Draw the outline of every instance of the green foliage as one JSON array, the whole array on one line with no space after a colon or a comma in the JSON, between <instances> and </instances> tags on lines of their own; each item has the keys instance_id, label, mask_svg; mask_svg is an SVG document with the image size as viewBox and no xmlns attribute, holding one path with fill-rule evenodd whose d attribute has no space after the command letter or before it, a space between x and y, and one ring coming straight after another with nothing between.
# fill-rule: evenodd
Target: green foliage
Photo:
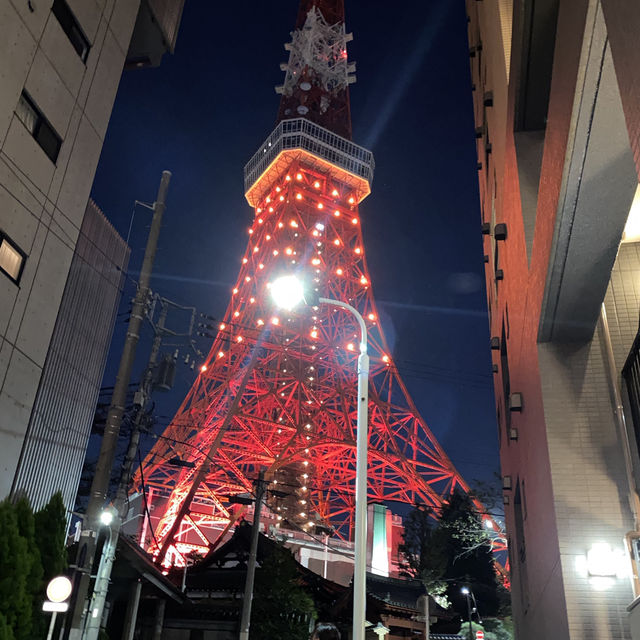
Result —
<instances>
[{"instance_id":1,"label":"green foliage","mask_svg":"<svg viewBox=\"0 0 640 640\"><path fill-rule=\"evenodd\" d=\"M0 612L0 640L16 640L12 630L8 624L6 619L4 615Z\"/></svg>"},{"instance_id":2,"label":"green foliage","mask_svg":"<svg viewBox=\"0 0 640 640\"><path fill-rule=\"evenodd\" d=\"M314 616L315 610L313 601L298 583L297 566L290 552L283 548L265 559L256 574L250 629L250 640L262 640L266 638L277 638L281 640L307 640L309 632L309 619Z\"/></svg>"},{"instance_id":3,"label":"green foliage","mask_svg":"<svg viewBox=\"0 0 640 640\"><path fill-rule=\"evenodd\" d=\"M485 632L484 636L486 640L513 640L513 634L509 627L508 623L496 618L483 619L482 625L472 621L472 637L474 640L476 631L481 629ZM469 639L469 621L462 622L458 635L465 640Z\"/></svg>"},{"instance_id":4,"label":"green foliage","mask_svg":"<svg viewBox=\"0 0 640 640\"><path fill-rule=\"evenodd\" d=\"M32 616L25 628L15 628L16 638L31 638L41 636L44 629L44 617L41 610L42 595L46 587L43 577L43 572L41 558L36 539L36 525L32 509L26 497L21 497L14 505L17 517L20 535L26 540L30 565L27 577L27 587L32 603Z\"/></svg>"},{"instance_id":5,"label":"green foliage","mask_svg":"<svg viewBox=\"0 0 640 640\"><path fill-rule=\"evenodd\" d=\"M28 578L32 570L33 561L27 539L21 535L16 507L8 500L4 500L0 505L0 611L8 628L13 631L16 640L26 639L31 629L32 609L32 595L28 587Z\"/></svg>"},{"instance_id":6,"label":"green foliage","mask_svg":"<svg viewBox=\"0 0 640 640\"><path fill-rule=\"evenodd\" d=\"M66 525L65 510L61 494L57 493L39 513L34 515L27 499L23 497L12 504L8 499L0 503L0 640L31 640L45 636L47 621L40 608L45 597L46 585L51 578L63 572L66 567L66 556L65 545Z\"/></svg>"},{"instance_id":7,"label":"green foliage","mask_svg":"<svg viewBox=\"0 0 640 640\"><path fill-rule=\"evenodd\" d=\"M57 492L51 498L46 506L35 514L36 534L36 539L41 555L45 584L54 577L63 573L68 565L65 543L66 539L66 511L61 492Z\"/></svg>"},{"instance_id":8,"label":"green foliage","mask_svg":"<svg viewBox=\"0 0 640 640\"><path fill-rule=\"evenodd\" d=\"M470 622L466 621L461 624L460 629L457 635L466 640L469 638L469 623ZM472 631L472 638L475 639L475 634L477 630L484 630L484 626L472 621L471 625ZM496 640L493 634L489 634L485 629L485 640Z\"/></svg>"},{"instance_id":9,"label":"green foliage","mask_svg":"<svg viewBox=\"0 0 640 640\"><path fill-rule=\"evenodd\" d=\"M404 521L403 541L398 548L402 560L401 565L402 574L422 581L428 593L443 607L448 607L449 603L445 593L447 588L447 584L444 579L447 565L446 561L444 531L436 526L432 510L426 507L418 506L408 514Z\"/></svg>"},{"instance_id":10,"label":"green foliage","mask_svg":"<svg viewBox=\"0 0 640 640\"><path fill-rule=\"evenodd\" d=\"M443 595L454 605L455 610L466 616L466 599L460 592L461 585L466 585L472 588L482 615L509 614L508 593L498 583L494 567L489 534L482 524L482 520L469 496L455 491L443 505L436 522L431 510L425 507L417 507L405 518L403 542L398 548L405 561L404 573L423 581L427 590L432 596Z\"/></svg>"},{"instance_id":11,"label":"green foliage","mask_svg":"<svg viewBox=\"0 0 640 640\"><path fill-rule=\"evenodd\" d=\"M445 551L447 562L445 577L449 584L448 594L457 611L464 611L466 607L465 597L460 594L460 587L464 584L470 587L473 591L482 615L496 615L500 609L501 601L499 593L500 588L494 567L489 535L482 525L482 520L469 496L456 491L443 505L438 526L445 534Z\"/></svg>"},{"instance_id":12,"label":"green foliage","mask_svg":"<svg viewBox=\"0 0 640 640\"><path fill-rule=\"evenodd\" d=\"M503 620L501 619L493 618L488 618L483 620L483 625L486 632L485 637L486 640L513 640L513 631L510 617Z\"/></svg>"}]
</instances>

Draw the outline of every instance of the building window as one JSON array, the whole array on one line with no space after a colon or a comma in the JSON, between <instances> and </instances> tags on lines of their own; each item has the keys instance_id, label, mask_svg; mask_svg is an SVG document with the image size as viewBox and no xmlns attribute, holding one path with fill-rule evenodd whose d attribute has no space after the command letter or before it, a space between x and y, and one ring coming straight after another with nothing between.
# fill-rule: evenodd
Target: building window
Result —
<instances>
[{"instance_id":1,"label":"building window","mask_svg":"<svg viewBox=\"0 0 640 640\"><path fill-rule=\"evenodd\" d=\"M16 110L16 114L49 158L55 163L57 159L62 141L60 137L46 119L27 94L23 90Z\"/></svg>"},{"instance_id":2,"label":"building window","mask_svg":"<svg viewBox=\"0 0 640 640\"><path fill-rule=\"evenodd\" d=\"M505 418L505 428L507 441L509 441L511 422L511 412L509 404L510 394L510 377L508 356L507 347L507 340L504 321L503 320L500 347L500 359L501 377L503 397L503 403Z\"/></svg>"},{"instance_id":3,"label":"building window","mask_svg":"<svg viewBox=\"0 0 640 640\"><path fill-rule=\"evenodd\" d=\"M521 604L524 612L528 611L529 605L528 572L526 560L527 560L523 509L521 487L521 483L518 481L514 501L515 541L517 553L516 558L517 564L512 566L516 571L517 580L520 592Z\"/></svg>"},{"instance_id":4,"label":"building window","mask_svg":"<svg viewBox=\"0 0 640 640\"><path fill-rule=\"evenodd\" d=\"M52 11L72 45L83 62L86 62L90 47L89 41L84 34L77 20L64 0L54 0Z\"/></svg>"},{"instance_id":5,"label":"building window","mask_svg":"<svg viewBox=\"0 0 640 640\"><path fill-rule=\"evenodd\" d=\"M21 276L26 258L26 254L0 230L0 271L17 284Z\"/></svg>"}]
</instances>

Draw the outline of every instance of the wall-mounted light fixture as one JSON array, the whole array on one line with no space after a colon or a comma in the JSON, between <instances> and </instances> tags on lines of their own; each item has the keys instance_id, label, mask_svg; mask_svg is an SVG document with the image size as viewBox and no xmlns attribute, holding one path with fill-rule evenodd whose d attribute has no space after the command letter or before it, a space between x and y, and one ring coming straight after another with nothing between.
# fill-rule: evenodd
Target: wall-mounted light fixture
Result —
<instances>
[{"instance_id":1,"label":"wall-mounted light fixture","mask_svg":"<svg viewBox=\"0 0 640 640\"><path fill-rule=\"evenodd\" d=\"M625 551L621 548L613 548L608 542L595 542L584 555L576 556L576 568L583 577L587 577L592 587L597 590L604 590L614 586L615 580L627 577L629 573L629 562Z\"/></svg>"}]
</instances>

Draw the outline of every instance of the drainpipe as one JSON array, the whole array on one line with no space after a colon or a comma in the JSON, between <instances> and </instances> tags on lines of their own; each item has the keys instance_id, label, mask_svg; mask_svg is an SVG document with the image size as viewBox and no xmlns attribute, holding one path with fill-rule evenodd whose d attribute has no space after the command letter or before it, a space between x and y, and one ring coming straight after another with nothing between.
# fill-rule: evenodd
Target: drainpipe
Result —
<instances>
[{"instance_id":1,"label":"drainpipe","mask_svg":"<svg viewBox=\"0 0 640 640\"><path fill-rule=\"evenodd\" d=\"M599 318L599 331L605 355L605 368L615 409L614 413L620 439L622 444L628 488L629 506L633 515L634 530L629 532L625 536L625 544L631 560L632 572L632 585L635 598L640 595L640 577L635 556L633 541L640 538L639 523L638 518L640 511L640 501L637 490L633 470L633 464L629 439L617 372L605 306L603 302Z\"/></svg>"}]
</instances>

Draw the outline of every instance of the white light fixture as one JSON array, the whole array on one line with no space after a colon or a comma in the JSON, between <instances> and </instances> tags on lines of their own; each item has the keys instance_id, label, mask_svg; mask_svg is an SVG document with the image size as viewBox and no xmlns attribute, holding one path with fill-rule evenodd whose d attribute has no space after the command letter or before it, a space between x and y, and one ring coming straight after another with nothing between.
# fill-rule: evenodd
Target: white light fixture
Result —
<instances>
[{"instance_id":1,"label":"white light fixture","mask_svg":"<svg viewBox=\"0 0 640 640\"><path fill-rule=\"evenodd\" d=\"M640 185L638 185L630 209L624 230L622 242L632 243L640 241Z\"/></svg>"},{"instance_id":2,"label":"white light fixture","mask_svg":"<svg viewBox=\"0 0 640 640\"><path fill-rule=\"evenodd\" d=\"M46 595L51 602L58 603L67 600L71 593L72 589L72 584L68 577L64 576L57 576L50 581L46 590Z\"/></svg>"},{"instance_id":3,"label":"white light fixture","mask_svg":"<svg viewBox=\"0 0 640 640\"><path fill-rule=\"evenodd\" d=\"M277 306L290 311L302 301L304 297L304 289L300 280L294 275L287 275L277 278L271 285L271 294L273 299Z\"/></svg>"},{"instance_id":4,"label":"white light fixture","mask_svg":"<svg viewBox=\"0 0 640 640\"><path fill-rule=\"evenodd\" d=\"M114 515L112 510L110 509L105 509L100 515L100 522L105 526L110 526L113 521Z\"/></svg>"},{"instance_id":5,"label":"white light fixture","mask_svg":"<svg viewBox=\"0 0 640 640\"><path fill-rule=\"evenodd\" d=\"M461 593L466 596L467 595L470 593L468 587L464 586L461 589Z\"/></svg>"},{"instance_id":6,"label":"white light fixture","mask_svg":"<svg viewBox=\"0 0 640 640\"><path fill-rule=\"evenodd\" d=\"M622 578L627 574L626 557L623 549L614 549L607 543L603 542L593 543L586 555L586 566L589 576L594 577L615 577Z\"/></svg>"},{"instance_id":7,"label":"white light fixture","mask_svg":"<svg viewBox=\"0 0 640 640\"><path fill-rule=\"evenodd\" d=\"M380 622L378 622L378 624L372 629L374 633L376 633L379 638L384 638L389 632L390 634L390 629L385 626Z\"/></svg>"}]
</instances>

